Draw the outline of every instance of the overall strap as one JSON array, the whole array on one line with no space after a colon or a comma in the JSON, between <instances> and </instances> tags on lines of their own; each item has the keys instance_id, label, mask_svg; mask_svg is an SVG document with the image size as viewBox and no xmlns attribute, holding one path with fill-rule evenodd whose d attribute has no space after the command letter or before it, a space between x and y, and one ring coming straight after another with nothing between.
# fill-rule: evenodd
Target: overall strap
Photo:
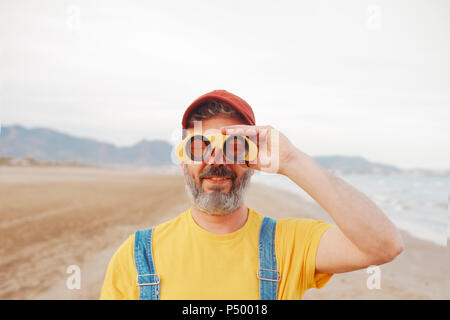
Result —
<instances>
[{"instance_id":1,"label":"overall strap","mask_svg":"<svg viewBox=\"0 0 450 320\"><path fill-rule=\"evenodd\" d=\"M139 287L139 300L160 300L160 279L158 274L156 274L152 255L152 228L149 229L140 230L135 233L134 256L135 264L138 276L137 277L136 282Z\"/></svg>"},{"instance_id":2,"label":"overall strap","mask_svg":"<svg viewBox=\"0 0 450 320\"><path fill-rule=\"evenodd\" d=\"M260 285L260 300L277 300L277 295L278 283L280 280L280 274L277 268L277 263L275 251L275 238L276 220L265 216L261 225L259 237L259 269L257 275Z\"/></svg>"}]
</instances>

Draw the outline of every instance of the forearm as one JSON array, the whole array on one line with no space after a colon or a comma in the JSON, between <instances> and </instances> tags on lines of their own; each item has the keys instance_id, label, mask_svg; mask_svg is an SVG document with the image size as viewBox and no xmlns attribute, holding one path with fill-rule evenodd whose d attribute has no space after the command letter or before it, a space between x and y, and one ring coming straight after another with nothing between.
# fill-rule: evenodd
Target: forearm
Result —
<instances>
[{"instance_id":1,"label":"forearm","mask_svg":"<svg viewBox=\"0 0 450 320\"><path fill-rule=\"evenodd\" d=\"M402 241L399 232L385 215L368 197L340 178L336 176L321 166L306 154L297 149L296 151L288 162L283 168L280 173L285 175L304 190L325 209L348 239L363 252L376 255L391 255L391 249L394 256L397 251L401 251Z\"/></svg>"}]
</instances>

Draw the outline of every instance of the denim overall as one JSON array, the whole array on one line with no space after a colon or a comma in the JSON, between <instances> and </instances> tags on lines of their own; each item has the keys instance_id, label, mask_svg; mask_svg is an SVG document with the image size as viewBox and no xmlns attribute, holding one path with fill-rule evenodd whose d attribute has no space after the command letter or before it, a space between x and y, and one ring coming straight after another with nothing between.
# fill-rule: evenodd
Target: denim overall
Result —
<instances>
[{"instance_id":1,"label":"denim overall","mask_svg":"<svg viewBox=\"0 0 450 320\"><path fill-rule=\"evenodd\" d=\"M278 284L280 280L280 273L278 272L275 251L275 236L276 220L265 216L260 227L259 240L259 269L256 275L259 280L260 296L260 300L276 300ZM159 276L155 270L152 253L152 234L153 228L143 230L140 230L135 233L134 258L137 271L137 283L139 287L139 296L140 300L160 300L161 285Z\"/></svg>"}]
</instances>

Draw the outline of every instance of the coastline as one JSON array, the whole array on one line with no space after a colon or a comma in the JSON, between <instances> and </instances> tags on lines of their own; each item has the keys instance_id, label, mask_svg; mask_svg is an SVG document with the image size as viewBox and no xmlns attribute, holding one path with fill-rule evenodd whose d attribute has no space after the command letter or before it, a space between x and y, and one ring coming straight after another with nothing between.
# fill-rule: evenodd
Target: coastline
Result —
<instances>
[{"instance_id":1,"label":"coastline","mask_svg":"<svg viewBox=\"0 0 450 320\"><path fill-rule=\"evenodd\" d=\"M132 170L101 168L1 168L0 183L0 192L7 200L0 203L0 254L2 258L0 265L0 299L98 299L107 265L112 255L121 243L135 230L164 222L184 211L189 205L182 176L158 173L152 170ZM304 299L449 299L450 289L445 270L449 259L447 248L414 238L402 230L405 247L404 252L392 262L381 266L381 288L369 290L366 285L369 274L364 270L334 275L326 286L320 290L312 289L305 293ZM276 218L311 218L334 223L321 207L287 191L272 188L259 184L252 184L247 197L247 205L264 215ZM69 265L79 265L81 270L81 290L67 290L66 282L69 275L66 271Z\"/></svg>"}]
</instances>

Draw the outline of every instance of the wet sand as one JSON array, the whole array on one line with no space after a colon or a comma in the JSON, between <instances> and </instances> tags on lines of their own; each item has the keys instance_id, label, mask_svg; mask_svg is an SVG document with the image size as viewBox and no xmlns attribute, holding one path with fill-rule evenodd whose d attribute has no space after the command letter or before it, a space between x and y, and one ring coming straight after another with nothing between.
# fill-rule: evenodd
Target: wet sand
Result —
<instances>
[{"instance_id":1,"label":"wet sand","mask_svg":"<svg viewBox=\"0 0 450 320\"><path fill-rule=\"evenodd\" d=\"M190 206L185 192L183 178L176 175L160 174L152 170L99 168L31 167L0 167L0 299L98 299L107 265L112 255L121 243L135 230L159 224L174 217ZM447 275L449 256L447 248L413 238L404 233L405 251L391 263L381 266L381 289L368 290L366 283L369 276L365 269L349 273L335 275L322 290L311 289L304 295L304 299L449 299L450 288ZM292 217L320 219L332 223L331 219L321 207L314 203L310 203L296 195L253 183L247 198L247 204L262 214L276 218ZM69 290L65 284L70 275L66 271L69 265L78 265L81 270L81 289Z\"/></svg>"}]
</instances>

